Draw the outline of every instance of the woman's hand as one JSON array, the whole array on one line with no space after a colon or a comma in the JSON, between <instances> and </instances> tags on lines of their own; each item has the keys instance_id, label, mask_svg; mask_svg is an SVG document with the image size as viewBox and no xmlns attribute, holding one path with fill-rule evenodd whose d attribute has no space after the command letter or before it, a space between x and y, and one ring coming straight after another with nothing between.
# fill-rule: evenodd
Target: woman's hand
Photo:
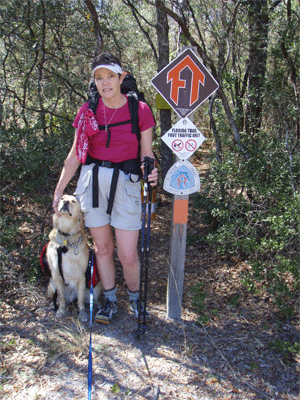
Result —
<instances>
[{"instance_id":1,"label":"woman's hand","mask_svg":"<svg viewBox=\"0 0 300 400\"><path fill-rule=\"evenodd\" d=\"M53 203L52 206L55 213L59 216L60 216L58 209L58 205L59 201L63 194L63 191L62 191L58 189L56 189L54 193L53 199Z\"/></svg>"},{"instance_id":2,"label":"woman's hand","mask_svg":"<svg viewBox=\"0 0 300 400\"><path fill-rule=\"evenodd\" d=\"M158 169L156 167L152 170L151 174L148 175L148 181L149 181L151 186L156 186L158 182Z\"/></svg>"},{"instance_id":3,"label":"woman's hand","mask_svg":"<svg viewBox=\"0 0 300 400\"><path fill-rule=\"evenodd\" d=\"M147 160L152 162L151 163L153 167L154 164L154 167L147 177L145 177L145 164L144 159L142 160L141 167L143 177L149 182L151 186L156 186L158 182L158 170L155 166L156 163L155 158L149 157L144 157L149 159Z\"/></svg>"}]
</instances>

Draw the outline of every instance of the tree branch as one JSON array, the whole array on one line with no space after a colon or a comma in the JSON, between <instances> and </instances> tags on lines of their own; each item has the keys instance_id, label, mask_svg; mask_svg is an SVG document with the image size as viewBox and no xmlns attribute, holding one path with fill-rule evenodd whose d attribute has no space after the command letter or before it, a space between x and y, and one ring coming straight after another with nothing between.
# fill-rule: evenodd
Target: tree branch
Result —
<instances>
[{"instance_id":1,"label":"tree branch","mask_svg":"<svg viewBox=\"0 0 300 400\"><path fill-rule=\"evenodd\" d=\"M146 37L149 43L154 55L156 61L157 63L158 57L158 56L153 42L150 37L149 33L144 29L139 20L138 15L151 26L152 26L145 18L140 15L136 8L130 0L122 0L124 4L131 8L132 13L137 22L137 23L139 27Z\"/></svg>"},{"instance_id":2,"label":"tree branch","mask_svg":"<svg viewBox=\"0 0 300 400\"><path fill-rule=\"evenodd\" d=\"M165 6L163 2L159 2L157 6L160 10L164 12L177 22L186 38L188 39L192 46L196 47L199 54L203 60L210 68L213 76L218 82L218 77L217 70L213 62L207 55L203 48L196 40L192 35L188 27L183 20L177 13ZM240 150L247 156L248 152L244 145L241 142L241 137L229 105L228 100L220 84L217 92L221 100L226 114L234 136L235 141Z\"/></svg>"},{"instance_id":3,"label":"tree branch","mask_svg":"<svg viewBox=\"0 0 300 400\"><path fill-rule=\"evenodd\" d=\"M93 21L94 25L94 30L97 42L97 48L95 54L97 55L101 53L103 48L103 39L102 35L99 21L97 12L93 3L91 0L85 0L85 3L90 13L91 13L91 17Z\"/></svg>"}]
</instances>

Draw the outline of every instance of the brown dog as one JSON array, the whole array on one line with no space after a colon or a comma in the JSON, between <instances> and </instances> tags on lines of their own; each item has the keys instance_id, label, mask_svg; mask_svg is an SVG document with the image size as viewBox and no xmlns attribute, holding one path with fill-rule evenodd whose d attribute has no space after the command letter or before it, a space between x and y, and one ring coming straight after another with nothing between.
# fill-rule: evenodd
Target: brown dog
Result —
<instances>
[{"instance_id":1,"label":"brown dog","mask_svg":"<svg viewBox=\"0 0 300 400\"><path fill-rule=\"evenodd\" d=\"M56 315L58 318L66 314L66 303L78 299L79 316L80 322L87 322L89 317L85 310L85 300L89 303L89 293L86 289L86 279L85 274L88 266L89 256L89 250L86 237L84 231L84 225L83 216L79 204L74 196L64 195L60 200L58 206L59 215L53 214L53 228L49 236L50 241L47 247L47 258L51 274L48 290L48 296L52 299L57 289L59 307ZM94 300L97 304L101 289L100 282L94 288Z\"/></svg>"}]
</instances>

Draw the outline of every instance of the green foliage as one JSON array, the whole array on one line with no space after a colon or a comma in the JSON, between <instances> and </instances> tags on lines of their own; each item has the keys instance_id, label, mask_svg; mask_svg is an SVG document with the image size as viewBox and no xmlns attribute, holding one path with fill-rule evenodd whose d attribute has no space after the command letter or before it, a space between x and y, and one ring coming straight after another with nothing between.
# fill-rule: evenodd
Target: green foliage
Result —
<instances>
[{"instance_id":1,"label":"green foliage","mask_svg":"<svg viewBox=\"0 0 300 400\"><path fill-rule=\"evenodd\" d=\"M286 363L289 363L294 356L296 355L300 355L300 346L298 342L293 343L293 344L288 341L283 341L280 339L276 339L276 340L269 342L269 348L278 353L281 355Z\"/></svg>"},{"instance_id":2,"label":"green foliage","mask_svg":"<svg viewBox=\"0 0 300 400\"><path fill-rule=\"evenodd\" d=\"M192 302L192 305L196 310L199 315L197 322L200 324L206 324L209 320L209 318L205 312L206 307L205 302L207 296L206 292L204 292L202 287L202 283L198 283L190 289L193 294L194 294Z\"/></svg>"},{"instance_id":3,"label":"green foliage","mask_svg":"<svg viewBox=\"0 0 300 400\"><path fill-rule=\"evenodd\" d=\"M41 250L42 249L37 249L38 251L32 249L32 247L27 247L29 248L24 249L24 252L23 256L26 260L27 267L26 274L28 282L32 283L36 283L41 277L43 275L43 271L40 264L39 259L39 250ZM45 242L46 244L47 240L45 237L44 244Z\"/></svg>"},{"instance_id":4,"label":"green foliage","mask_svg":"<svg viewBox=\"0 0 300 400\"><path fill-rule=\"evenodd\" d=\"M239 257L248 261L249 271L242 277L245 287L252 293L263 289L270 294L280 311L287 317L293 317L299 282L300 185L299 128L299 100L297 96L297 71L300 67L299 28L299 13L292 2L293 12L289 13L283 4L277 6L270 15L268 54L265 79L260 83L261 99L264 105L259 129L246 134L245 123L247 99L239 96L241 92L236 91L243 80L242 57L239 61L239 68L228 62L222 74L223 88L233 94L233 106L236 124L240 131L241 142L246 151L242 153L233 141L231 130L221 103L217 98L214 106L216 130L215 134L221 145L218 162L213 152L209 177L202 186L201 194L195 200L195 205L211 229L206 239L209 243L215 246L220 253ZM237 25L234 33L241 49L242 44L240 26ZM248 99L251 94L248 87Z\"/></svg>"},{"instance_id":5,"label":"green foliage","mask_svg":"<svg viewBox=\"0 0 300 400\"><path fill-rule=\"evenodd\" d=\"M8 198L2 194L1 199L0 230L0 245L4 250L0 265L0 279L2 273L8 269L8 265L12 260L16 266L19 262L23 264L26 277L30 282L34 282L43 274L39 262L39 253L43 245L48 241L46 233L39 233L36 226L36 215L32 215L21 211L23 207L17 211L16 210L22 203L21 198L13 200L15 204L11 204L13 197ZM32 196L32 200L37 207L39 200L38 194L36 196ZM33 192L38 192L38 189L32 185ZM10 208L12 212L7 212Z\"/></svg>"},{"instance_id":6,"label":"green foliage","mask_svg":"<svg viewBox=\"0 0 300 400\"><path fill-rule=\"evenodd\" d=\"M239 305L240 295L238 294L234 294L229 298L228 303L232 308L237 308Z\"/></svg>"},{"instance_id":7,"label":"green foliage","mask_svg":"<svg viewBox=\"0 0 300 400\"><path fill-rule=\"evenodd\" d=\"M0 172L2 188L12 185L27 193L38 188L42 190L54 190L49 181L49 177L57 176L70 147L73 139L73 128L69 126L61 126L59 130L55 131L51 134L43 135L40 130L18 129L0 129L0 141L1 151Z\"/></svg>"},{"instance_id":8,"label":"green foliage","mask_svg":"<svg viewBox=\"0 0 300 400\"><path fill-rule=\"evenodd\" d=\"M0 218L0 243L1 245L6 247L8 251L12 251L15 246L15 242L19 231L14 219L9 215L6 215L1 213Z\"/></svg>"},{"instance_id":9,"label":"green foliage","mask_svg":"<svg viewBox=\"0 0 300 400\"><path fill-rule=\"evenodd\" d=\"M111 393L116 394L118 394L120 392L120 388L118 383L116 383L112 386L111 390Z\"/></svg>"},{"instance_id":10,"label":"green foliage","mask_svg":"<svg viewBox=\"0 0 300 400\"><path fill-rule=\"evenodd\" d=\"M294 175L290 172L288 155L284 143L266 133L261 132L261 136L251 148L251 153L247 159L228 150L223 156L223 162L213 162L210 176L205 188L195 203L204 216L205 220L211 222L211 231L206 238L209 243L217 247L218 252L222 254L229 254L247 259L251 265L251 273L244 277L244 281L252 291L257 284L263 284L268 292L273 295L278 306L285 315L291 316L291 309L284 300L294 295L299 287L299 258L300 198L299 193L294 191ZM299 169L299 157L294 153L292 171ZM254 279L255 285L251 284Z\"/></svg>"},{"instance_id":11,"label":"green foliage","mask_svg":"<svg viewBox=\"0 0 300 400\"><path fill-rule=\"evenodd\" d=\"M36 216L16 210L25 198L31 198L32 205L39 206L41 211L44 215L49 206L54 189L64 160L73 140L74 130L69 124L52 130L52 134L44 135L40 129L0 129L1 160L0 160L1 192L0 238L0 242L7 252L15 251L26 269L26 275L29 281L36 281L41 275L41 270L38 258L39 252L43 246L39 243L46 243L47 239L35 229L35 239L29 240L28 233L36 223Z\"/></svg>"}]
</instances>

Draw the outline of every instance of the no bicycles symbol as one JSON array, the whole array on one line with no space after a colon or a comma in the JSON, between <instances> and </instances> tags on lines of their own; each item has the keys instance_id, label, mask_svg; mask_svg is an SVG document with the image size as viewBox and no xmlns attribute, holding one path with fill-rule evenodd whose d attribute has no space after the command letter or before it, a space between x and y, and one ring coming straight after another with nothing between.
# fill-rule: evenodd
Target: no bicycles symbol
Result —
<instances>
[{"instance_id":1,"label":"no bicycles symbol","mask_svg":"<svg viewBox=\"0 0 300 400\"><path fill-rule=\"evenodd\" d=\"M183 144L182 140L178 139L177 139L173 141L172 144L172 149L176 152L180 151L182 150L184 145Z\"/></svg>"},{"instance_id":2,"label":"no bicycles symbol","mask_svg":"<svg viewBox=\"0 0 300 400\"><path fill-rule=\"evenodd\" d=\"M187 150L193 152L198 148L197 142L195 140L191 139L189 139L185 144L186 151Z\"/></svg>"}]
</instances>

